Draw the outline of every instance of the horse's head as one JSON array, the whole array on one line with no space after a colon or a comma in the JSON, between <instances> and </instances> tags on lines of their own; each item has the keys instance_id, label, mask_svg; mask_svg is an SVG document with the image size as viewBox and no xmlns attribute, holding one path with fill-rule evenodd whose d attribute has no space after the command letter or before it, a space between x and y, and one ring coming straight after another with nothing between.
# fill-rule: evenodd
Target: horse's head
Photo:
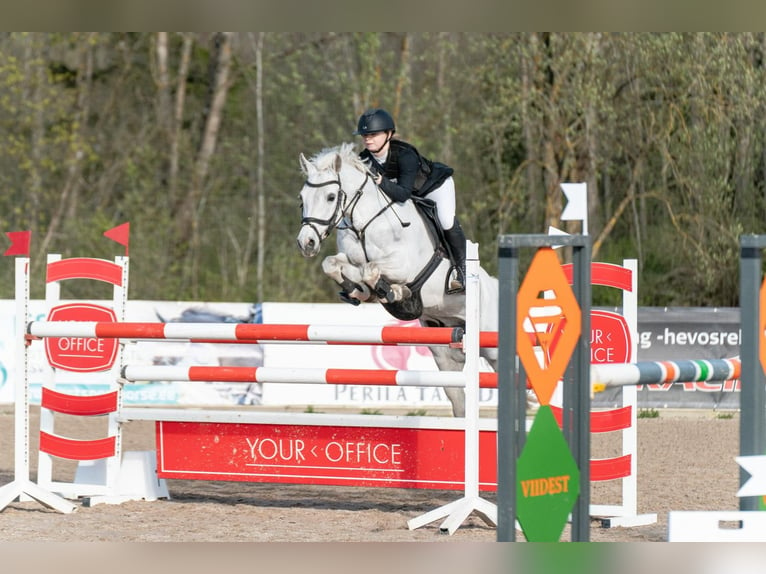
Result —
<instances>
[{"instance_id":1,"label":"horse's head","mask_svg":"<svg viewBox=\"0 0 766 574\"><path fill-rule=\"evenodd\" d=\"M343 168L349 160L358 161L354 152L352 144L344 144L339 147L325 150L310 160L300 153L301 169L306 178L300 193L302 212L301 228L297 237L298 248L305 257L314 257L319 251L322 241L330 235L343 218L347 198L343 183L349 170Z\"/></svg>"}]
</instances>

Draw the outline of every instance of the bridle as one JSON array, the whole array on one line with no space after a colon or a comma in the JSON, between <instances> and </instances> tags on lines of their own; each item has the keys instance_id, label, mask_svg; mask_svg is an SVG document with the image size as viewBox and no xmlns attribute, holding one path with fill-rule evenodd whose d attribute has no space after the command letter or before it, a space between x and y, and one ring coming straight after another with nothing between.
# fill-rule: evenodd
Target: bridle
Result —
<instances>
[{"instance_id":1,"label":"bridle","mask_svg":"<svg viewBox=\"0 0 766 574\"><path fill-rule=\"evenodd\" d=\"M338 194L336 201L335 208L331 216L327 219L321 219L314 217L303 217L301 221L301 226L308 226L312 229L319 239L320 243L329 236L332 231L340 222L344 215L345 209L342 208L342 204L345 204L345 199L346 195L342 187L339 176L337 179L314 183L306 180L304 184L312 188L320 188L329 185L336 184L338 187ZM324 231L320 233L315 224L324 226ZM357 191L357 195L361 192L361 188Z\"/></svg>"},{"instance_id":2,"label":"bridle","mask_svg":"<svg viewBox=\"0 0 766 574\"><path fill-rule=\"evenodd\" d=\"M375 220L386 211L390 209L403 228L409 227L411 222L402 220L396 210L392 208L394 201L390 198L376 185L377 192L386 198L385 204L360 227L354 226L354 210L361 198L368 181L372 179L370 171L365 171L365 178L348 202L340 178L340 173L336 171L336 178L314 183L306 180L304 185L316 189L331 185L338 185L338 194L333 212L326 220L315 217L302 217L301 222L301 228L308 225L322 243L334 229L352 231L361 245L366 262L370 262L366 246L366 231ZM430 259L411 282L410 280L406 285L413 293L418 293L444 258L443 250L439 246L438 238L433 237L434 231L430 229L432 237L436 246ZM388 284L382 276L374 288L379 297L384 297L377 291L386 292ZM325 227L321 233L317 226Z\"/></svg>"},{"instance_id":3,"label":"bridle","mask_svg":"<svg viewBox=\"0 0 766 574\"><path fill-rule=\"evenodd\" d=\"M338 194L334 210L331 216L325 220L314 217L302 217L301 226L309 226L319 238L320 243L329 236L334 229L347 229L354 232L360 242L365 255L365 259L368 260L365 242L365 233L367 228L375 219L392 206L393 200L389 199L383 207L360 228L354 227L353 216L354 210L361 197L368 182L371 178L369 172L365 172L365 178L350 200L346 202L347 195L343 189L339 176L335 179L314 183L307 180L304 184L315 189L334 184L338 186ZM324 231L320 233L317 225L324 226ZM345 226L340 225L344 220L349 221Z\"/></svg>"}]
</instances>

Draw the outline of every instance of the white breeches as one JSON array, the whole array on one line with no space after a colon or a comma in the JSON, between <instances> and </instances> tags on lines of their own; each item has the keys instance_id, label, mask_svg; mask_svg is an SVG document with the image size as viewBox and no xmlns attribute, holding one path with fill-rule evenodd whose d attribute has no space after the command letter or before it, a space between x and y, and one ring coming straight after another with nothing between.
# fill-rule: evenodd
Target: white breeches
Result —
<instances>
[{"instance_id":1,"label":"white breeches","mask_svg":"<svg viewBox=\"0 0 766 574\"><path fill-rule=\"evenodd\" d=\"M452 228L454 221L456 208L455 187L453 177L448 177L442 184L442 185L429 193L425 197L435 202L437 209L438 217L441 227L446 230Z\"/></svg>"}]
</instances>

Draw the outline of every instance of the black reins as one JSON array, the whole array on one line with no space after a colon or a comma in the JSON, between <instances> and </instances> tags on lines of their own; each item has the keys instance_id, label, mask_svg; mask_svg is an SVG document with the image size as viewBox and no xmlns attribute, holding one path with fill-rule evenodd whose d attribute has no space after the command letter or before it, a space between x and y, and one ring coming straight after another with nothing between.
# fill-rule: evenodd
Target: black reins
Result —
<instances>
[{"instance_id":1,"label":"black reins","mask_svg":"<svg viewBox=\"0 0 766 574\"><path fill-rule=\"evenodd\" d=\"M333 184L338 186L338 195L335 208L330 218L326 219L321 219L313 217L303 217L301 221L302 226L307 225L312 228L321 242L329 236L333 229L347 229L354 232L362 247L365 259L369 263L369 257L367 253L365 237L366 231L373 221L394 205L394 200L389 198L384 206L360 228L355 228L353 220L353 212L363 193L371 174L366 171L364 180L346 206L345 202L346 194L343 189L339 176L335 179L314 183L305 180L305 185L314 188L319 188ZM439 246L439 241L426 226L432 237L436 246L433 254L426 265L411 282L407 283L407 287L413 292L417 292L437 268L444 256ZM394 214L403 227L408 227L411 223L402 221L394 209ZM315 224L325 226L324 232L320 234ZM346 226L340 227L341 222L345 219L349 222Z\"/></svg>"},{"instance_id":2,"label":"black reins","mask_svg":"<svg viewBox=\"0 0 766 574\"><path fill-rule=\"evenodd\" d=\"M322 241L328 237L334 228L341 229L347 229L354 232L361 244L365 256L365 260L369 261L366 249L365 234L368 227L373 221L392 206L394 202L390 200L371 218L360 228L355 227L353 221L353 212L359 200L370 177L370 173L366 172L364 180L346 206L345 200L346 196L339 178L316 183L306 181L305 185L314 188L318 188L333 184L337 185L339 190L334 212L328 219L321 219L313 217L303 217L300 224L310 226ZM315 224L325 226L324 232L320 233ZM340 225L344 218L348 220L349 224L345 226Z\"/></svg>"}]
</instances>

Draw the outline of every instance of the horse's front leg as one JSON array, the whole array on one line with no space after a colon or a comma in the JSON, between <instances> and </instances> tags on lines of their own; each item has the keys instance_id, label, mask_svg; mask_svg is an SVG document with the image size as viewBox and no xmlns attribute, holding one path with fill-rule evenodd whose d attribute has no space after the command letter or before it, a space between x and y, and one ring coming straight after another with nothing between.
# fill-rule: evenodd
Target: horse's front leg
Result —
<instances>
[{"instance_id":1,"label":"horse's front leg","mask_svg":"<svg viewBox=\"0 0 766 574\"><path fill-rule=\"evenodd\" d=\"M362 280L377 296L381 300L385 301L389 303L406 299L411 296L411 292L409 288L402 284L396 283L390 283L382 276L380 268L376 263L370 262L363 265L361 271Z\"/></svg>"},{"instance_id":2,"label":"horse's front leg","mask_svg":"<svg viewBox=\"0 0 766 574\"><path fill-rule=\"evenodd\" d=\"M339 253L333 256L329 256L324 259L322 263L322 268L325 274L342 287L341 298L349 302L376 301L376 298L369 286L364 283L360 268L352 264L344 253Z\"/></svg>"}]
</instances>

